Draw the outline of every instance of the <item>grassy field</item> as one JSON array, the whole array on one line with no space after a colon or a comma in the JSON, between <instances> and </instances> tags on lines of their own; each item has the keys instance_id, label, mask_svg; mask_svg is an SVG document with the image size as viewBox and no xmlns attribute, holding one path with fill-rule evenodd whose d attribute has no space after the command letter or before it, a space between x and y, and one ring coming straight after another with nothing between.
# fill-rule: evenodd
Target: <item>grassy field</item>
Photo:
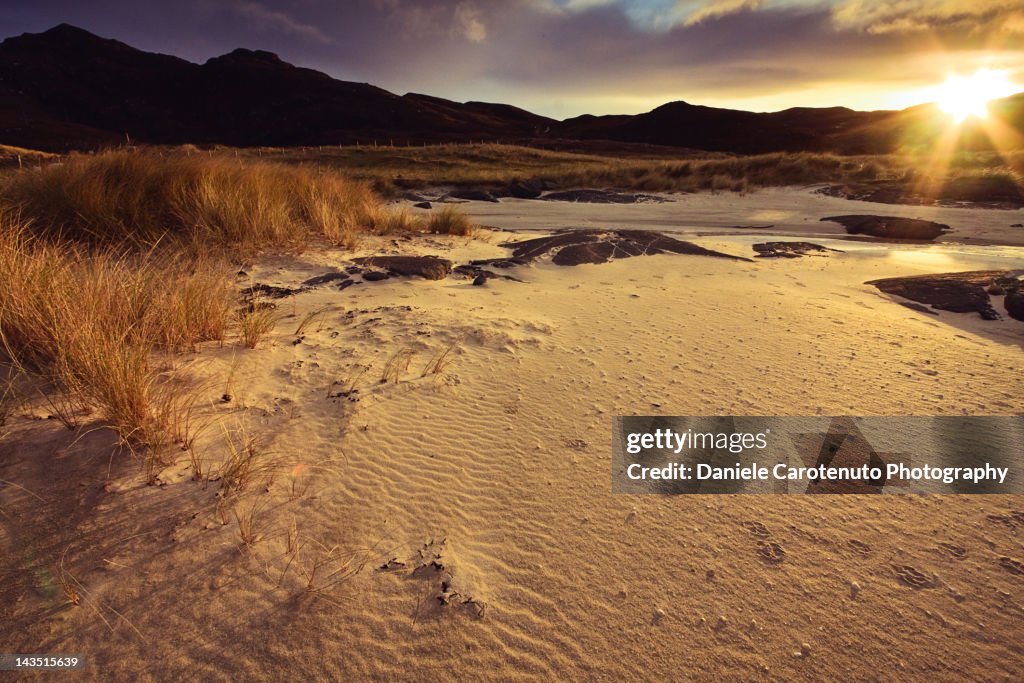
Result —
<instances>
[{"instance_id":1,"label":"grassy field","mask_svg":"<svg viewBox=\"0 0 1024 683\"><path fill-rule=\"evenodd\" d=\"M591 187L653 192L748 191L768 187L830 183L835 184L885 182L925 187L948 187L966 183L1024 188L1024 153L1001 155L993 153L963 153L939 160L923 155L842 156L817 153L780 153L744 156L644 148L612 154L553 150L498 144L451 144L420 147L370 146L283 148L187 150L191 153L275 161L341 171L349 177L370 183L381 194L394 197L403 191L437 187L452 187L500 190L515 181L540 180L548 190Z\"/></svg>"}]
</instances>

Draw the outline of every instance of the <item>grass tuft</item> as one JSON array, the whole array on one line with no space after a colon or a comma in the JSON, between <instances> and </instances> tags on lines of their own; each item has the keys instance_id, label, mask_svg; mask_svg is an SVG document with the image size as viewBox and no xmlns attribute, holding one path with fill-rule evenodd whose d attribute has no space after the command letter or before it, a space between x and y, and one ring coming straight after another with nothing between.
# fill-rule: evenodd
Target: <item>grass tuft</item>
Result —
<instances>
[{"instance_id":1,"label":"grass tuft","mask_svg":"<svg viewBox=\"0 0 1024 683\"><path fill-rule=\"evenodd\" d=\"M391 383L397 383L403 374L407 371L415 351L410 347L404 347L396 351L386 362L380 380L380 384Z\"/></svg>"},{"instance_id":2,"label":"grass tuft","mask_svg":"<svg viewBox=\"0 0 1024 683\"><path fill-rule=\"evenodd\" d=\"M467 236L472 236L476 229L469 217L454 207L448 206L430 215L426 229L428 233Z\"/></svg>"},{"instance_id":3,"label":"grass tuft","mask_svg":"<svg viewBox=\"0 0 1024 683\"><path fill-rule=\"evenodd\" d=\"M256 301L238 311L237 318L241 342L246 348L253 349L271 333L284 316L272 306L264 302Z\"/></svg>"}]
</instances>

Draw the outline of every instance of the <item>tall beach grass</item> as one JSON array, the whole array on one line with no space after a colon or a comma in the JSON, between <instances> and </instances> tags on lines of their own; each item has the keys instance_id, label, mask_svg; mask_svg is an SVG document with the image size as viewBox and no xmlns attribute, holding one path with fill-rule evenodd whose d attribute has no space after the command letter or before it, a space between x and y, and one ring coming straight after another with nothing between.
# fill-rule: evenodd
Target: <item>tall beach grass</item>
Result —
<instances>
[{"instance_id":1,"label":"tall beach grass","mask_svg":"<svg viewBox=\"0 0 1024 683\"><path fill-rule=\"evenodd\" d=\"M144 151L115 151L92 155L71 155L60 162L8 174L0 180L0 204L18 210L37 233L95 245L146 249L165 243L177 249L205 253L220 249L249 255L267 249L302 249L313 237L323 237L335 244L352 247L358 234L370 224L379 202L369 186L332 171L319 172L311 167L240 160L228 157Z\"/></svg>"},{"instance_id":2,"label":"tall beach grass","mask_svg":"<svg viewBox=\"0 0 1024 683\"><path fill-rule=\"evenodd\" d=\"M129 253L108 248L96 249L62 241L50 241L31 234L25 225L10 215L0 217L0 357L19 370L45 379L56 391L93 410L129 445L151 449L189 438L184 433L187 383L170 373L154 356L190 349L203 342L224 339L235 297L226 264L217 261L186 259L171 254Z\"/></svg>"}]
</instances>

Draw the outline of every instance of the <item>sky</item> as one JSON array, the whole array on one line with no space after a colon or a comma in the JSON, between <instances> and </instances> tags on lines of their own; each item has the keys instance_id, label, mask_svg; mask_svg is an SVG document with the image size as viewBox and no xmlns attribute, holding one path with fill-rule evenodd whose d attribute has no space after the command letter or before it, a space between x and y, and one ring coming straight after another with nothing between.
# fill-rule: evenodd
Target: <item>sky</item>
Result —
<instances>
[{"instance_id":1,"label":"sky","mask_svg":"<svg viewBox=\"0 0 1024 683\"><path fill-rule=\"evenodd\" d=\"M321 70L340 79L371 83L397 93L419 92L451 99L504 102L559 119L582 114L639 113L673 100L756 111L774 111L796 106L843 106L864 110L901 108L928 101L936 85L954 74L965 75L982 68L1000 70L1024 92L1024 0L174 0L1 0L0 37L42 31L64 21L142 49L173 54L199 63L238 47L270 50L288 62Z\"/></svg>"}]
</instances>

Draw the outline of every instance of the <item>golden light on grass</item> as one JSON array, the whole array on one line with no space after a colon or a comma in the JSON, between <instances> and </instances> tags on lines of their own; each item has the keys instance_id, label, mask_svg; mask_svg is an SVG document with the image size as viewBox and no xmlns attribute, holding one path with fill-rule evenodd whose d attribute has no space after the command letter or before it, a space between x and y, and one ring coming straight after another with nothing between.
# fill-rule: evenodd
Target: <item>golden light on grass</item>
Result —
<instances>
[{"instance_id":1,"label":"golden light on grass","mask_svg":"<svg viewBox=\"0 0 1024 683\"><path fill-rule=\"evenodd\" d=\"M983 119L988 118L988 106L990 101L1015 94L1019 89L1010 79L1006 71L986 69L981 69L973 74L965 76L951 74L946 81L935 89L936 103L941 110L953 118L955 123L960 124L972 117Z\"/></svg>"}]
</instances>

